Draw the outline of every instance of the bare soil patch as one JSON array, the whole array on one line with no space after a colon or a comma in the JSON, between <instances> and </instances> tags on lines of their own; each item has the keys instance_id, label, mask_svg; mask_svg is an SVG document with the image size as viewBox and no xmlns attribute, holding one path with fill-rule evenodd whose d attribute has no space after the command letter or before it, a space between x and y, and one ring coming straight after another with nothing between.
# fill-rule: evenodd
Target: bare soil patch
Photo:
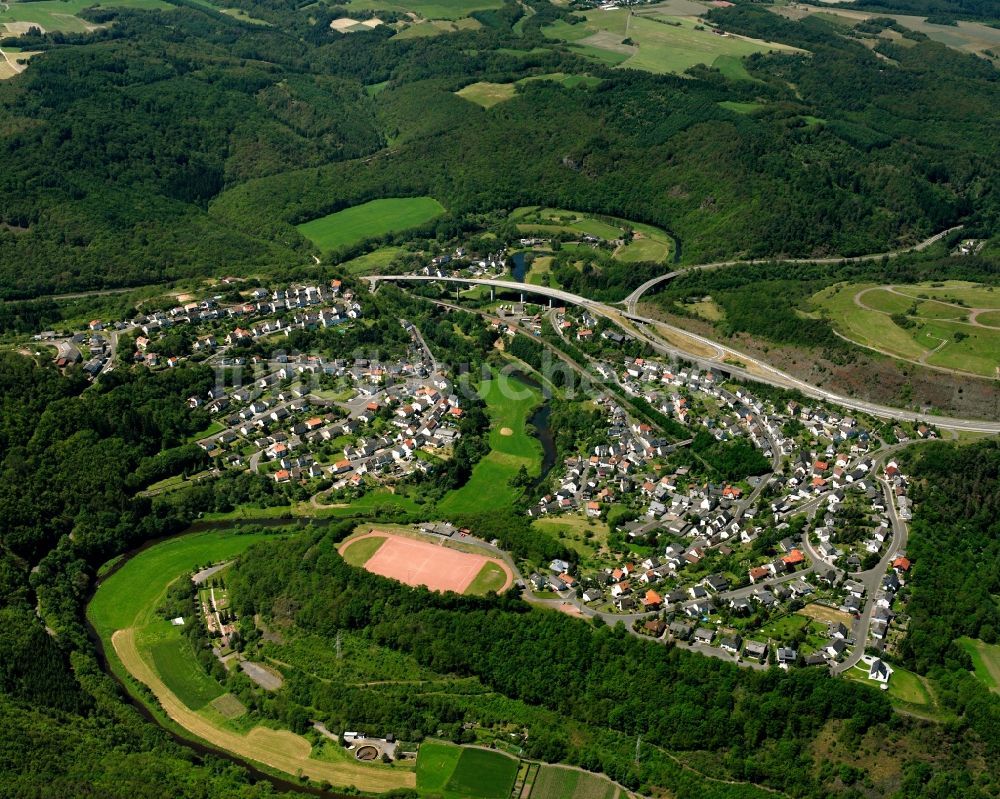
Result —
<instances>
[{"instance_id":1,"label":"bare soil patch","mask_svg":"<svg viewBox=\"0 0 1000 799\"><path fill-rule=\"evenodd\" d=\"M928 407L941 411L945 415L992 420L1000 419L1000 392L995 381L933 370L916 364L910 364L860 348L852 349L846 359L845 353L777 344L740 334L728 342L735 348L758 358L795 377L839 394L871 402L918 410ZM637 310L641 315L665 321L709 338L718 337L714 326L701 320L667 313L658 303L639 303Z\"/></svg>"},{"instance_id":2,"label":"bare soil patch","mask_svg":"<svg viewBox=\"0 0 1000 799\"><path fill-rule=\"evenodd\" d=\"M513 581L513 576L508 566L500 560L482 555L460 551L444 546L443 542L435 543L378 531L373 531L367 535L351 539L340 547L342 557L348 547L363 539L371 537L382 537L386 540L363 566L368 571L414 586L423 586L435 591L451 591L462 593L466 591L488 561L500 566L507 576L507 581L498 593L507 589Z\"/></svg>"}]
</instances>

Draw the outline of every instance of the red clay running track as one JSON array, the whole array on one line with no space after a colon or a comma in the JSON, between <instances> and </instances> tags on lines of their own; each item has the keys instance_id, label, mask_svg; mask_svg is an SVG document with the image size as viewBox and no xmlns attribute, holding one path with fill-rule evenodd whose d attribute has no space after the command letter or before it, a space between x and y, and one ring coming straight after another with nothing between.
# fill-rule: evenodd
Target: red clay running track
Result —
<instances>
[{"instance_id":1,"label":"red clay running track","mask_svg":"<svg viewBox=\"0 0 1000 799\"><path fill-rule=\"evenodd\" d=\"M378 537L387 539L364 565L365 570L414 586L423 585L432 590L462 593L468 588L487 562L495 563L505 572L507 580L497 593L503 593L513 582L513 575L510 568L500 559L460 551L437 544L374 530L366 534L345 542L339 549L341 556L349 546L365 538Z\"/></svg>"}]
</instances>

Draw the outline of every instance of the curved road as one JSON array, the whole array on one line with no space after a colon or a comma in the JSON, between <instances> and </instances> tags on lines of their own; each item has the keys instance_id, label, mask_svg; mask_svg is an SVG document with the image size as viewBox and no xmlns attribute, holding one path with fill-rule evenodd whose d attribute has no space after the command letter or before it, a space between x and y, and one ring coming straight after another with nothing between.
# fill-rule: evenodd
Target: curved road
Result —
<instances>
[{"instance_id":1,"label":"curved road","mask_svg":"<svg viewBox=\"0 0 1000 799\"><path fill-rule=\"evenodd\" d=\"M584 308L611 321L662 354L678 355L694 362L705 368L715 368L739 378L796 390L816 400L834 403L848 409L887 419L898 419L931 425L943 429L1000 434L1000 422L944 417L918 413L841 396L798 379L760 360L721 344L661 322L625 312L610 305L559 289L488 278L442 277L410 274L406 275L375 275L363 277L373 288L384 281L429 282L449 282L470 285L482 285L548 297ZM681 345L672 345L646 330L646 326L672 332L680 340L689 340L720 353L720 357L709 357L683 349Z\"/></svg>"},{"instance_id":2,"label":"curved road","mask_svg":"<svg viewBox=\"0 0 1000 799\"><path fill-rule=\"evenodd\" d=\"M959 225L943 231L911 247L883 253L849 257L830 257L811 259L765 259L747 261L733 260L692 266L670 272L650 279L634 290L623 302L629 314L634 314L636 306L643 294L657 284L671 280L678 276L692 271L707 270L731 266L750 265L757 263L829 264L863 262L895 257L908 252L919 252L929 247L949 234L963 227Z\"/></svg>"}]
</instances>

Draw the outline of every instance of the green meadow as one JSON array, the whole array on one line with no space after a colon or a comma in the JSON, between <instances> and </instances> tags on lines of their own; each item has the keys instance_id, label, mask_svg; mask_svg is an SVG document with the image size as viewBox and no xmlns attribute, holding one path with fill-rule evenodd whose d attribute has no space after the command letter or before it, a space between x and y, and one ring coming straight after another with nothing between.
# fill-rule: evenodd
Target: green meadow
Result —
<instances>
[{"instance_id":1,"label":"green meadow","mask_svg":"<svg viewBox=\"0 0 1000 799\"><path fill-rule=\"evenodd\" d=\"M593 76L561 73L547 73L539 75L531 76L509 83L478 82L470 84L454 93L485 108L490 108L499 103L511 99L516 95L518 86L539 81L552 81L570 89L580 87L593 88L601 84L601 79Z\"/></svg>"},{"instance_id":2,"label":"green meadow","mask_svg":"<svg viewBox=\"0 0 1000 799\"><path fill-rule=\"evenodd\" d=\"M623 262L664 261L669 258L672 248L672 239L664 230L653 226L612 217L596 216L565 209L526 206L515 209L510 215L522 233L542 235L560 233L591 235L609 241L623 238L628 229L633 230L633 238L629 243L619 247L614 253L614 258Z\"/></svg>"},{"instance_id":3,"label":"green meadow","mask_svg":"<svg viewBox=\"0 0 1000 799\"><path fill-rule=\"evenodd\" d=\"M87 609L87 616L104 643L106 651L115 663L111 636L116 630L135 628L137 648L170 690L190 709L199 710L224 694L223 687L200 666L181 627L174 626L157 613L169 585L178 579L185 579L198 567L235 557L251 545L270 536L262 533L245 534L231 531L184 534L155 545L137 554L101 584ZM194 619L185 619L186 623L193 623Z\"/></svg>"},{"instance_id":4,"label":"green meadow","mask_svg":"<svg viewBox=\"0 0 1000 799\"><path fill-rule=\"evenodd\" d=\"M498 752L433 741L424 743L420 746L416 767L417 792L421 794L441 797L445 799L506 799L510 794L517 772L519 760Z\"/></svg>"},{"instance_id":5,"label":"green meadow","mask_svg":"<svg viewBox=\"0 0 1000 799\"><path fill-rule=\"evenodd\" d=\"M584 14L585 22L573 24L561 21L542 29L547 36L564 41L584 55L593 55L593 49L613 54L619 66L659 73L681 73L698 64L713 65L719 60L718 67L731 79L745 79L749 77L738 60L753 53L775 51L791 52L796 50L785 45L714 32L711 26L695 16L675 16L653 9L639 13L621 9L611 11L593 10Z\"/></svg>"},{"instance_id":6,"label":"green meadow","mask_svg":"<svg viewBox=\"0 0 1000 799\"><path fill-rule=\"evenodd\" d=\"M330 250L352 245L368 239L403 231L426 223L445 212L444 207L436 200L430 197L379 199L355 206L301 224L296 227L302 235L322 250Z\"/></svg>"},{"instance_id":7,"label":"green meadow","mask_svg":"<svg viewBox=\"0 0 1000 799\"><path fill-rule=\"evenodd\" d=\"M434 20L456 20L467 16L474 11L502 8L502 0L404 0L398 3L393 0L350 0L348 7L352 10L392 11L402 13L412 12L425 19Z\"/></svg>"},{"instance_id":8,"label":"green meadow","mask_svg":"<svg viewBox=\"0 0 1000 799\"><path fill-rule=\"evenodd\" d=\"M996 324L1000 295L991 287L957 281L945 282L886 286L867 283L834 285L814 294L810 301L811 308L829 318L839 334L862 346L879 350L895 357L923 364L997 378L1000 348L1000 325Z\"/></svg>"},{"instance_id":9,"label":"green meadow","mask_svg":"<svg viewBox=\"0 0 1000 799\"><path fill-rule=\"evenodd\" d=\"M446 495L437 507L444 516L480 511L484 508L508 506L520 496L521 489L510 486L509 482L523 465L532 476L539 474L541 458L541 445L528 431L527 418L541 400L541 392L515 378L494 373L494 377L481 385L480 394L486 403L491 420L490 441L491 451L477 463L468 482L462 487Z\"/></svg>"},{"instance_id":10,"label":"green meadow","mask_svg":"<svg viewBox=\"0 0 1000 799\"><path fill-rule=\"evenodd\" d=\"M39 0L35 2L20 2L14 0L8 3L0 3L0 24L9 23L26 23L38 26L47 32L83 32L96 27L75 15L86 8L96 6L108 8L170 9L175 7L162 0L111 0L104 2L97 0Z\"/></svg>"}]
</instances>

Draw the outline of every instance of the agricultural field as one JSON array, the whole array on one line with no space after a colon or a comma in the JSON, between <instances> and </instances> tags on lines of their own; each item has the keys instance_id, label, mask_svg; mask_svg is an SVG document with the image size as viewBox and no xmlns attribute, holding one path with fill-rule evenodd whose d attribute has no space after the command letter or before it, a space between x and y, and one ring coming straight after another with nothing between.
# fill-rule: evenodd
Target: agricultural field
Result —
<instances>
[{"instance_id":1,"label":"agricultural field","mask_svg":"<svg viewBox=\"0 0 1000 799\"><path fill-rule=\"evenodd\" d=\"M874 12L857 11L841 5L828 5L824 3L813 5L800 4L768 7L774 12L791 19L799 20L814 14L830 20L842 20L845 27L852 27L858 23L874 17L892 18L905 28L925 34L930 38L960 52L974 54L992 60L996 65L1000 60L994 54L1000 52L1000 29L978 22L959 20L953 25L941 25L928 22L924 16L887 13L882 11ZM878 37L898 41L905 44L908 40L900 39L897 31L886 29Z\"/></svg>"},{"instance_id":2,"label":"agricultural field","mask_svg":"<svg viewBox=\"0 0 1000 799\"><path fill-rule=\"evenodd\" d=\"M477 82L468 85L456 92L457 95L485 108L490 108L499 103L514 97L516 92L516 83L501 83Z\"/></svg>"},{"instance_id":3,"label":"agricultural field","mask_svg":"<svg viewBox=\"0 0 1000 799\"><path fill-rule=\"evenodd\" d=\"M810 308L830 319L838 333L852 342L897 358L938 368L988 377L1000 377L1000 292L993 287L958 281L906 285L837 284L819 292L810 299Z\"/></svg>"},{"instance_id":4,"label":"agricultural field","mask_svg":"<svg viewBox=\"0 0 1000 799\"><path fill-rule=\"evenodd\" d=\"M979 640L964 637L958 639L957 643L968 653L972 661L974 673L978 679L992 691L1000 693L1000 644L988 644Z\"/></svg>"},{"instance_id":5,"label":"agricultural field","mask_svg":"<svg viewBox=\"0 0 1000 799\"><path fill-rule=\"evenodd\" d=\"M539 474L541 458L541 445L527 430L527 418L541 400L541 392L515 378L494 374L494 378L483 382L479 392L486 403L491 419L490 445L492 450L477 463L468 482L461 488L450 493L439 502L438 509L444 516L477 511L484 507L506 507L518 498L521 489L510 486L509 482L519 471L523 465L531 476Z\"/></svg>"},{"instance_id":6,"label":"agricultural field","mask_svg":"<svg viewBox=\"0 0 1000 799\"><path fill-rule=\"evenodd\" d=\"M5 80L13 77L21 73L27 68L27 64L17 63L20 61L27 61L34 56L39 54L38 51L24 51L17 48L5 47L0 50L0 80Z\"/></svg>"},{"instance_id":7,"label":"agricultural field","mask_svg":"<svg viewBox=\"0 0 1000 799\"><path fill-rule=\"evenodd\" d=\"M403 0L399 3L394 0L350 0L348 7L353 10L370 10L375 11L384 10L405 13L411 12L424 20L456 20L467 17L474 11L502 8L502 0Z\"/></svg>"},{"instance_id":8,"label":"agricultural field","mask_svg":"<svg viewBox=\"0 0 1000 799\"><path fill-rule=\"evenodd\" d=\"M420 793L438 795L446 799L508 799L518 770L518 760L498 752L475 748L466 748L439 742L427 742L420 746L417 762L417 788Z\"/></svg>"},{"instance_id":9,"label":"agricultural field","mask_svg":"<svg viewBox=\"0 0 1000 799\"><path fill-rule=\"evenodd\" d=\"M546 80L556 82L566 88L574 88L578 87L593 88L601 83L601 79L593 76L561 73L548 73L520 79L511 83L476 82L468 85L456 92L457 95L488 109L499 103L513 98L516 94L516 87L527 83Z\"/></svg>"},{"instance_id":10,"label":"agricultural field","mask_svg":"<svg viewBox=\"0 0 1000 799\"><path fill-rule=\"evenodd\" d=\"M342 210L297 226L300 233L322 250L330 250L355 244L364 240L402 231L421 225L444 213L445 209L438 201L430 197L415 197L411 198L391 198L376 200Z\"/></svg>"},{"instance_id":11,"label":"agricultural field","mask_svg":"<svg viewBox=\"0 0 1000 799\"><path fill-rule=\"evenodd\" d=\"M39 0L35 2L21 2L17 0L0 3L0 26L6 26L6 31L15 34L25 33L32 26L41 28L45 32L83 32L101 27L75 16L79 11L94 6L109 8L170 9L175 7L162 0L110 0L106 3L99 0Z\"/></svg>"},{"instance_id":12,"label":"agricultural field","mask_svg":"<svg viewBox=\"0 0 1000 799\"><path fill-rule=\"evenodd\" d=\"M426 742L419 747L416 772L416 783L418 791L423 794L442 794L460 758L462 751L460 747L450 744L435 742Z\"/></svg>"},{"instance_id":13,"label":"agricultural field","mask_svg":"<svg viewBox=\"0 0 1000 799\"><path fill-rule=\"evenodd\" d=\"M620 789L604 776L560 766L543 765L540 769L531 792L531 799L616 799Z\"/></svg>"},{"instance_id":14,"label":"agricultural field","mask_svg":"<svg viewBox=\"0 0 1000 799\"><path fill-rule=\"evenodd\" d=\"M189 733L212 744L275 769L341 785L352 784L365 791L374 792L414 786L415 778L411 771L363 765L347 759L331 762L314 758L311 745L305 738L290 732L255 726L245 734L235 731L226 720L242 715L239 704L197 665L178 629L155 613L172 581L185 578L199 566L235 557L252 544L272 536L261 533L212 532L180 536L153 546L136 555L102 583L87 610L88 617L103 640L114 670L123 676L127 673L150 689L160 709L174 722Z\"/></svg>"},{"instance_id":15,"label":"agricultural field","mask_svg":"<svg viewBox=\"0 0 1000 799\"><path fill-rule=\"evenodd\" d=\"M698 64L712 65L720 58L737 59L759 52L798 52L795 48L772 42L765 42L735 35L715 33L711 26L698 18L697 13L703 13L704 7L690 3L699 11L682 15L671 14L672 8L654 7L636 14L620 8L612 11L594 10L583 14L587 22L571 25L561 21L542 30L547 36L567 42L571 48L587 56L590 52L581 48L593 48L626 57L617 65L657 73L681 73ZM726 63L727 73L732 77L743 77L735 74L731 63Z\"/></svg>"},{"instance_id":16,"label":"agricultural field","mask_svg":"<svg viewBox=\"0 0 1000 799\"><path fill-rule=\"evenodd\" d=\"M393 38L398 39L420 38L461 31L479 29L483 25L477 20L470 17L455 19L446 19L424 20L404 26Z\"/></svg>"},{"instance_id":17,"label":"agricultural field","mask_svg":"<svg viewBox=\"0 0 1000 799\"><path fill-rule=\"evenodd\" d=\"M618 247L614 254L615 259L625 262L654 261L661 262L668 259L672 250L672 239L664 230L653 226L612 217L600 217L570 210L532 206L516 208L511 215L521 233L542 235L560 233L590 235L609 241L621 239L629 228L633 231L633 239L628 243Z\"/></svg>"}]
</instances>

